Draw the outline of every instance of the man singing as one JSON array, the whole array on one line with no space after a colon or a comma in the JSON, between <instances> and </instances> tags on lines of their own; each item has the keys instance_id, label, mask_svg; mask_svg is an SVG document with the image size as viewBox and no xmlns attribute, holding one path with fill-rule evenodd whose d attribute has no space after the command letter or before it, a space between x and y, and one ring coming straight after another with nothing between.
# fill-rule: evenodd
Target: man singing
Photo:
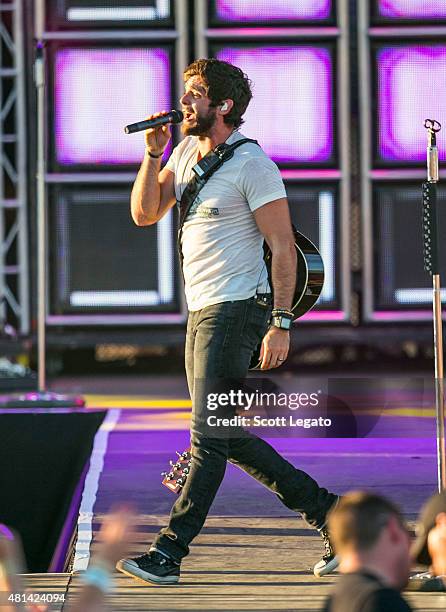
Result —
<instances>
[{"instance_id":1,"label":"man singing","mask_svg":"<svg viewBox=\"0 0 446 612\"><path fill-rule=\"evenodd\" d=\"M296 276L296 254L285 188L277 167L255 143L244 143L236 149L233 156L214 173L196 197L184 222L181 240L186 295L189 313L185 349L186 374L192 401L191 443L192 463L186 483L171 512L168 525L161 530L147 553L139 557L118 561L117 570L154 584L173 584L179 581L181 559L189 553L189 545L201 529L223 478L228 460L248 473L276 494L283 504L304 516L308 523L319 531L324 541L326 553L313 570L319 577L332 571L339 564L330 544L325 524L328 511L337 503L338 497L320 486L308 474L295 468L263 440L251 434L229 439L209 437L199 426L205 417L206 399L201 381L212 379L242 379L246 376L254 349L262 342L261 357L263 370L279 367L288 356L290 337L286 312L291 308ZM134 185L131 197L131 213L136 224L142 226L157 223L179 200L192 175L192 168L210 151L222 143L231 144L244 137L238 130L252 95L248 78L238 67L215 59L201 59L192 63L184 72L185 92L180 100L184 118L182 129L185 138L174 150L164 169L160 170L162 156L171 136L167 126L146 130L146 153ZM263 239L272 250L273 312L268 301L269 285L263 258Z\"/></svg>"}]
</instances>

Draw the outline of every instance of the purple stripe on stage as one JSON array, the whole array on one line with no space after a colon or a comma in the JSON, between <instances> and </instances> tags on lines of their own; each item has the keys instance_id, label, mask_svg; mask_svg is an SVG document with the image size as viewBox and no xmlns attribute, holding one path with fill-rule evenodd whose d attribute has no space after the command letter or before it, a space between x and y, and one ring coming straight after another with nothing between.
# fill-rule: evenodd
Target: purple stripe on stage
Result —
<instances>
[{"instance_id":1,"label":"purple stripe on stage","mask_svg":"<svg viewBox=\"0 0 446 612\"><path fill-rule=\"evenodd\" d=\"M385 417L382 421L387 435L397 432L403 433L405 428L414 429L419 437L347 439L273 438L268 441L297 467L306 471L318 480L320 484L341 493L353 488L367 488L387 495L401 505L407 515L415 515L423 502L436 488L435 420L431 418ZM148 429L134 430L138 421L146 428L150 411L123 410L116 430L111 433L95 507L95 514L109 511L112 505L120 501L134 502L139 512L151 515L167 515L175 498L161 483L161 472L167 469L169 460L189 445L189 432L174 430L157 431ZM228 464L225 478L211 510L212 515L245 516L289 516L294 514L276 501L276 497L239 469ZM147 532L156 533L160 526L152 521L147 527ZM150 541L152 535L147 535L144 540Z\"/></svg>"}]
</instances>

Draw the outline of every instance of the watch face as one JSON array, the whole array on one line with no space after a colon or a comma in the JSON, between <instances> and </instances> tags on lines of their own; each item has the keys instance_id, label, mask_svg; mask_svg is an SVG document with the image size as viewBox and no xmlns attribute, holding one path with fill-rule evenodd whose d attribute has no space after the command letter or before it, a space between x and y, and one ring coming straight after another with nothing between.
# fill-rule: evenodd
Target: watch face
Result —
<instances>
[{"instance_id":1,"label":"watch face","mask_svg":"<svg viewBox=\"0 0 446 612\"><path fill-rule=\"evenodd\" d=\"M291 319L281 317L281 327L284 329L289 330L292 322Z\"/></svg>"},{"instance_id":2,"label":"watch face","mask_svg":"<svg viewBox=\"0 0 446 612\"><path fill-rule=\"evenodd\" d=\"M273 325L277 327L285 330L289 330L291 327L292 322L291 319L286 318L282 317L274 317L273 320Z\"/></svg>"}]
</instances>

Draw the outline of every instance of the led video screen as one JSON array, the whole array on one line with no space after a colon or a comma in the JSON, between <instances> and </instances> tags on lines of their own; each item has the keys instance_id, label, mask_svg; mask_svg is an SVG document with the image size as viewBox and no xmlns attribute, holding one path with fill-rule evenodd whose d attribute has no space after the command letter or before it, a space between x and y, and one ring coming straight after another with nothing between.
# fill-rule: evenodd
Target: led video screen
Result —
<instances>
[{"instance_id":1,"label":"led video screen","mask_svg":"<svg viewBox=\"0 0 446 612\"><path fill-rule=\"evenodd\" d=\"M432 277L424 271L423 260L422 205L422 192L421 183L406 185L374 185L373 225L374 264L375 272L373 281L375 310L397 310L432 309ZM438 206L440 227L445 227L446 219L446 187L439 187L438 196ZM441 271L442 278L446 273L446 259L443 252ZM440 250L444 246L440 240ZM443 302L446 296L443 289Z\"/></svg>"},{"instance_id":2,"label":"led video screen","mask_svg":"<svg viewBox=\"0 0 446 612\"><path fill-rule=\"evenodd\" d=\"M152 27L160 26L165 27L173 24L173 18L171 0L118 0L114 2L107 0L60 0L47 0L46 7L47 25L49 29L63 29L85 27L89 28L137 26Z\"/></svg>"},{"instance_id":3,"label":"led video screen","mask_svg":"<svg viewBox=\"0 0 446 612\"><path fill-rule=\"evenodd\" d=\"M227 61L241 68L252 81L253 97L244 116L245 120L241 131L247 136L257 139L264 150L276 163L291 167L310 165L317 166L334 166L336 162L334 140L334 80L333 49L329 47L307 45L295 46L271 45L264 46L221 47L212 47L212 55L223 61Z\"/></svg>"},{"instance_id":4,"label":"led video screen","mask_svg":"<svg viewBox=\"0 0 446 612\"><path fill-rule=\"evenodd\" d=\"M52 314L135 312L179 312L176 265L176 244L174 236L173 210L155 225L143 227L136 226L130 216L130 185L117 185L103 184L90 187L82 187L65 185L56 187L51 191L50 210L51 232L52 238L50 245L51 297Z\"/></svg>"},{"instance_id":5,"label":"led video screen","mask_svg":"<svg viewBox=\"0 0 446 612\"><path fill-rule=\"evenodd\" d=\"M210 4L210 21L211 25L232 24L262 24L298 22L324 22L331 18L333 13L333 0L299 0L278 0L274 3L269 0L213 0Z\"/></svg>"},{"instance_id":6,"label":"led video screen","mask_svg":"<svg viewBox=\"0 0 446 612\"><path fill-rule=\"evenodd\" d=\"M62 169L107 166L113 167L140 163L144 152L144 139L143 132L131 135L124 134L124 126L140 120L154 112L172 109L172 50L160 47L146 48L58 47L54 52L52 70L53 110L53 165Z\"/></svg>"},{"instance_id":7,"label":"led video screen","mask_svg":"<svg viewBox=\"0 0 446 612\"><path fill-rule=\"evenodd\" d=\"M374 15L389 20L446 20L446 4L444 0L376 0L374 10Z\"/></svg>"},{"instance_id":8,"label":"led video screen","mask_svg":"<svg viewBox=\"0 0 446 612\"><path fill-rule=\"evenodd\" d=\"M426 157L427 134L423 124L426 118L435 119L446 127L446 44L404 44L383 46L375 48L375 73L377 96L377 128L376 159L377 163L404 165L408 163L425 163ZM446 159L446 129L438 133L437 142L441 161Z\"/></svg>"},{"instance_id":9,"label":"led video screen","mask_svg":"<svg viewBox=\"0 0 446 612\"><path fill-rule=\"evenodd\" d=\"M315 186L305 185L294 182L285 182L292 221L298 231L305 235L316 245L320 252L324 263L325 277L323 290L314 310L339 310L340 302L339 293L339 238L338 229L339 225L338 214L338 194L336 185L319 184Z\"/></svg>"}]
</instances>

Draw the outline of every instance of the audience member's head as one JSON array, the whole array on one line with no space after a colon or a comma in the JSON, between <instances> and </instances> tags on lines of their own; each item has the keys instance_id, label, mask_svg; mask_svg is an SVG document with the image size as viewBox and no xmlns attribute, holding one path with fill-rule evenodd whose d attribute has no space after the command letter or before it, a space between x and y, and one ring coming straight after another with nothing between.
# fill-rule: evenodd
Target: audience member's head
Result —
<instances>
[{"instance_id":1,"label":"audience member's head","mask_svg":"<svg viewBox=\"0 0 446 612\"><path fill-rule=\"evenodd\" d=\"M431 497L421 510L419 520L417 527L417 537L411 551L413 559L417 562L431 567L432 571L435 576L446 576L446 490Z\"/></svg>"},{"instance_id":2,"label":"audience member's head","mask_svg":"<svg viewBox=\"0 0 446 612\"><path fill-rule=\"evenodd\" d=\"M336 552L341 558L340 570L344 573L363 571L369 571L379 576L384 584L394 588L400 590L406 585L410 568L409 543L409 535L402 516L399 510L393 503L381 496L366 492L358 491L349 493L343 497L329 517L329 530Z\"/></svg>"}]
</instances>

